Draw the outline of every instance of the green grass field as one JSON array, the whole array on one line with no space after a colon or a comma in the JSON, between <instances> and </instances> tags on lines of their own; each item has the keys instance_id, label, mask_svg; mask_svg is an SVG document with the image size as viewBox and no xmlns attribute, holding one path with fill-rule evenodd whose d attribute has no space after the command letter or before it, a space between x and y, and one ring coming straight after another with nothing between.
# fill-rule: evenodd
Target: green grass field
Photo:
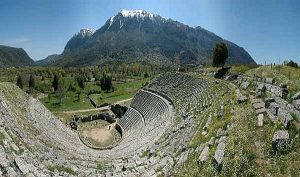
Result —
<instances>
[{"instance_id":1,"label":"green grass field","mask_svg":"<svg viewBox=\"0 0 300 177\"><path fill-rule=\"evenodd\" d=\"M132 98L135 94L144 84L150 80L151 79L146 79L142 78L144 79L138 79L129 81L125 83L121 83L115 84L116 90L113 92L108 92L110 93L103 92L100 94L93 94L89 96L93 99L93 100L97 102L98 105L100 105L104 103L107 103L112 104L118 101L127 99Z\"/></svg>"},{"instance_id":2,"label":"green grass field","mask_svg":"<svg viewBox=\"0 0 300 177\"><path fill-rule=\"evenodd\" d=\"M65 111L72 111L88 109L93 109L94 107L89 100L87 95L90 90L100 91L100 86L96 85L95 82L87 82L83 91L81 89L80 100L78 100L78 93L71 91L67 91L65 96L62 100L61 104L58 105L59 101L54 93L50 94L50 98L48 97L42 98L40 99L44 105L64 122L68 122L71 118L74 113L65 113ZM101 94L94 94L90 95L93 100L97 101L97 104L100 105L104 103L113 104L119 101L127 99L132 98L135 94L146 82L150 81L150 78L137 78L126 81L128 82L122 82L114 83L115 91L113 92L109 92L101 91ZM96 111L89 111L82 113L75 113L78 115L88 115L93 114L98 112ZM131 101L128 101L123 104L129 105Z\"/></svg>"},{"instance_id":3,"label":"green grass field","mask_svg":"<svg viewBox=\"0 0 300 177\"><path fill-rule=\"evenodd\" d=\"M75 92L67 92L65 97L62 100L61 104L59 106L58 102L59 102L57 98L56 98L54 94L51 94L50 101L48 97L40 99L43 103L50 111L55 112L67 111L85 109L89 109L93 108L93 107L88 98L86 94L84 94L84 93L80 95L80 100L78 100L77 95Z\"/></svg>"}]
</instances>

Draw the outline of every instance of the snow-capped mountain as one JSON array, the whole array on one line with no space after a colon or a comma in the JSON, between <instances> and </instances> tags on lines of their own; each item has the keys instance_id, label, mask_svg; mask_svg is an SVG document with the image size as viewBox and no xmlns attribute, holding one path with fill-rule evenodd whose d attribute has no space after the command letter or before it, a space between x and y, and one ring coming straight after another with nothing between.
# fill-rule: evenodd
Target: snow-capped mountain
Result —
<instances>
[{"instance_id":1,"label":"snow-capped mountain","mask_svg":"<svg viewBox=\"0 0 300 177\"><path fill-rule=\"evenodd\" d=\"M143 10L121 10L118 14L111 17L106 23L107 24L109 24L107 30L109 30L112 25L117 22L119 27L121 29L126 21L127 20L132 18L138 20L136 21L152 20L152 22L155 18L159 18L160 21L161 19L162 18L158 15L147 12Z\"/></svg>"},{"instance_id":2,"label":"snow-capped mountain","mask_svg":"<svg viewBox=\"0 0 300 177\"><path fill-rule=\"evenodd\" d=\"M242 64L255 64L255 62L251 57L244 49L229 41L225 40L211 32L201 27L189 27L189 26L171 19L165 19L159 15L147 12L143 10L122 10L115 15L109 18L102 27L94 32L93 30L82 30L68 41L64 51L59 60L55 61L54 65L73 66L80 65L101 64L107 62L125 62L140 61L150 63L171 64L175 58L179 58L182 64L206 64L211 62L211 57L212 49L217 42L223 41L227 44L229 51L229 63Z\"/></svg>"},{"instance_id":3,"label":"snow-capped mountain","mask_svg":"<svg viewBox=\"0 0 300 177\"><path fill-rule=\"evenodd\" d=\"M122 14L123 17L136 17L142 19L148 18L153 19L154 16L158 16L157 15L147 12L143 10L126 10L124 9L122 10L118 13Z\"/></svg>"},{"instance_id":4,"label":"snow-capped mountain","mask_svg":"<svg viewBox=\"0 0 300 177\"><path fill-rule=\"evenodd\" d=\"M105 27L100 28L103 30L112 31L118 30L124 27L126 29L130 27L134 28L136 27L135 25L143 25L147 23L151 23L158 24L163 23L167 20L156 14L150 13L143 10L121 10L118 14L111 17L107 20L104 26ZM127 25L132 25L134 26L125 26Z\"/></svg>"},{"instance_id":5,"label":"snow-capped mountain","mask_svg":"<svg viewBox=\"0 0 300 177\"><path fill-rule=\"evenodd\" d=\"M81 44L85 42L94 34L95 30L91 29L87 29L89 28L85 29L82 29L70 39L66 45L64 50L67 51L71 51L76 49L81 46Z\"/></svg>"}]
</instances>

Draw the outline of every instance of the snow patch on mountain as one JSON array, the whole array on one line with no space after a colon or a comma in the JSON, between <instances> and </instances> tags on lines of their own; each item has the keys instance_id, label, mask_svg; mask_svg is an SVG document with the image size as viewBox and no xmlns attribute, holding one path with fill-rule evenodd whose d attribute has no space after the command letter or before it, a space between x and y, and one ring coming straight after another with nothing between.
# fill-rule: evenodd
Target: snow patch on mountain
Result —
<instances>
[{"instance_id":1,"label":"snow patch on mountain","mask_svg":"<svg viewBox=\"0 0 300 177\"><path fill-rule=\"evenodd\" d=\"M110 19L110 23L108 27L108 30L110 28L114 21L115 16L112 16Z\"/></svg>"},{"instance_id":2,"label":"snow patch on mountain","mask_svg":"<svg viewBox=\"0 0 300 177\"><path fill-rule=\"evenodd\" d=\"M153 19L156 15L145 11L143 10L126 10L124 9L119 12L121 13L123 17L136 17L142 19L146 18L147 17L151 19Z\"/></svg>"},{"instance_id":3,"label":"snow patch on mountain","mask_svg":"<svg viewBox=\"0 0 300 177\"><path fill-rule=\"evenodd\" d=\"M95 30L87 28L88 29L81 29L79 33L77 35L82 37L89 36L93 35L95 31Z\"/></svg>"}]
</instances>

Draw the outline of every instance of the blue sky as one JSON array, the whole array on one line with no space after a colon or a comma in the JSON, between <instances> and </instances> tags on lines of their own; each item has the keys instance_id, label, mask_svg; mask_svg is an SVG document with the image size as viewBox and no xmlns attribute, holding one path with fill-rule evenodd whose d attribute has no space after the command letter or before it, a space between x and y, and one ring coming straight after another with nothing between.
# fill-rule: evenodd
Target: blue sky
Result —
<instances>
[{"instance_id":1,"label":"blue sky","mask_svg":"<svg viewBox=\"0 0 300 177\"><path fill-rule=\"evenodd\" d=\"M65 45L70 38L82 28L90 28L97 29L101 27L109 17L116 14L123 9L141 9L161 15L163 17L179 21L190 26L200 26L212 32L245 48L256 61L257 63L272 62L281 62L285 59L292 59L300 63L300 1L280 0L268 0L263 1L259 0L205 0L147 0L143 1L139 0L44 0L28 0L24 1L16 0L0 0L0 17L1 21L0 32L0 44L24 48L31 57L36 60L45 58L48 55L62 52Z\"/></svg>"}]
</instances>

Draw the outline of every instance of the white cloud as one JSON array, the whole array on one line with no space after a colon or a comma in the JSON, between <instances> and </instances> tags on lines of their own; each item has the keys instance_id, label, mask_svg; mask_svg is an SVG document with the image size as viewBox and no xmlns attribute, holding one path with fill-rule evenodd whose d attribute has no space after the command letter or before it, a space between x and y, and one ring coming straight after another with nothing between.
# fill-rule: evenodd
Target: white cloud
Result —
<instances>
[{"instance_id":1,"label":"white cloud","mask_svg":"<svg viewBox=\"0 0 300 177\"><path fill-rule=\"evenodd\" d=\"M29 38L24 37L20 37L20 38L11 39L3 42L4 44L9 45L14 45L23 43L31 41L31 39Z\"/></svg>"}]
</instances>

